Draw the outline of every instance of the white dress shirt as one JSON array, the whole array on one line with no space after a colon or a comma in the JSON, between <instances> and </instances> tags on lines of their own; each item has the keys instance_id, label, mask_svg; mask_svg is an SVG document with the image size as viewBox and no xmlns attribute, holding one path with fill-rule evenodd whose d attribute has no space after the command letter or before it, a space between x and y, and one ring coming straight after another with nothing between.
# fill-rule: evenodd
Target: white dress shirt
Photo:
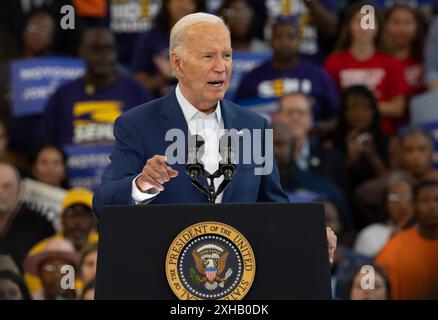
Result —
<instances>
[{"instance_id":1,"label":"white dress shirt","mask_svg":"<svg viewBox=\"0 0 438 320\"><path fill-rule=\"evenodd\" d=\"M220 159L219 150L219 140L223 132L224 126L221 112L220 103L218 102L215 112L208 114L203 113L194 107L182 94L178 84L175 90L177 100L182 110L185 119L188 125L188 128L191 135L199 134L204 138L205 144L204 155L202 159L204 164L204 168L210 173L214 173L218 168ZM138 176L132 181L132 198L136 204L146 201L158 195L158 193L151 193L147 191L143 192L138 189L135 182ZM214 180L216 190L223 180L223 176ZM216 198L216 203L221 203L222 199L222 193Z\"/></svg>"},{"instance_id":2,"label":"white dress shirt","mask_svg":"<svg viewBox=\"0 0 438 320\"><path fill-rule=\"evenodd\" d=\"M309 168L310 147L310 145L309 140L306 140L304 144L303 145L301 152L297 158L295 160L297 167L304 171L307 171Z\"/></svg>"}]
</instances>

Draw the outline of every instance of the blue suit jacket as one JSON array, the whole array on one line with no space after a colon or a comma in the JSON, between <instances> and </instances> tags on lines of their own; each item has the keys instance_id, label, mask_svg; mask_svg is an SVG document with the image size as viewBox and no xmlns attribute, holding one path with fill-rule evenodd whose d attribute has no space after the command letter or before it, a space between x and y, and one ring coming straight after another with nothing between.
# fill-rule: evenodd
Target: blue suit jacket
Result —
<instances>
[{"instance_id":1,"label":"blue suit jacket","mask_svg":"<svg viewBox=\"0 0 438 320\"><path fill-rule=\"evenodd\" d=\"M103 175L101 184L94 193L93 202L94 213L99 216L102 205L123 205L134 204L131 196L133 179L140 173L147 160L155 155L164 155L167 148L173 141L165 141L165 135L168 130L179 127L188 137L188 126L177 100L173 89L169 94L163 97L136 107L125 113L116 120L114 128L115 146L110 157L111 162ZM232 181L224 193L222 202L239 202L243 203L260 202L288 202L288 197L281 188L277 166L274 160L273 172L268 175L254 175L255 164L251 158L252 164L237 164ZM207 203L207 196L192 185L186 171L184 164L176 164L171 166L180 174L164 185L165 190L152 199L151 203ZM262 117L231 102L222 99L221 110L225 129L265 129L269 128L267 121ZM265 140L263 130L261 142ZM242 150L242 142L239 149Z\"/></svg>"}]
</instances>

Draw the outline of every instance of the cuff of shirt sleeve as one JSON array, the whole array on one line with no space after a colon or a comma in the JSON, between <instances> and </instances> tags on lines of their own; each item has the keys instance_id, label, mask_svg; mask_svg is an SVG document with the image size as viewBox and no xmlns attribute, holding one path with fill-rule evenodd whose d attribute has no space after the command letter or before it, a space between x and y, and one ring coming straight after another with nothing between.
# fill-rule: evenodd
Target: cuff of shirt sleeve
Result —
<instances>
[{"instance_id":1,"label":"cuff of shirt sleeve","mask_svg":"<svg viewBox=\"0 0 438 320\"><path fill-rule=\"evenodd\" d=\"M136 180L140 174L133 179L132 184L132 194L131 194L133 201L134 199L135 204L138 204L146 201L151 199L160 193L159 191L155 193L148 192L151 190L149 190L145 192L143 192L138 189L136 184Z\"/></svg>"}]
</instances>

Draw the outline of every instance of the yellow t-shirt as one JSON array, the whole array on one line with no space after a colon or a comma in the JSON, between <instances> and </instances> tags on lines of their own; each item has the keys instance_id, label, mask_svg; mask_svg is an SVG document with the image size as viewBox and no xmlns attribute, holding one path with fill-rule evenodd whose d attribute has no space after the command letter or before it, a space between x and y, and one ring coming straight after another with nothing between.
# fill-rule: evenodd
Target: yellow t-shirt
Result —
<instances>
[{"instance_id":1,"label":"yellow t-shirt","mask_svg":"<svg viewBox=\"0 0 438 320\"><path fill-rule=\"evenodd\" d=\"M427 239L421 236L417 228L413 227L393 237L376 257L376 263L384 267L387 272L391 282L392 294L392 299L438 299L438 240L433 240Z\"/></svg>"}]
</instances>

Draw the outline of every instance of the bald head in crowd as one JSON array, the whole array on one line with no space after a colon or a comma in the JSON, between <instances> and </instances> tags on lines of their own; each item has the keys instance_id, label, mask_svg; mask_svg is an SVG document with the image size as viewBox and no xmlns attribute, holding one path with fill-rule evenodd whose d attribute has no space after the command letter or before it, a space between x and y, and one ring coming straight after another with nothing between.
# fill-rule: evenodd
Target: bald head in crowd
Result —
<instances>
[{"instance_id":1,"label":"bald head in crowd","mask_svg":"<svg viewBox=\"0 0 438 320\"><path fill-rule=\"evenodd\" d=\"M21 177L17 169L13 166L5 162L0 162L0 231L2 226L1 222L8 219L17 207L19 202Z\"/></svg>"}]
</instances>

